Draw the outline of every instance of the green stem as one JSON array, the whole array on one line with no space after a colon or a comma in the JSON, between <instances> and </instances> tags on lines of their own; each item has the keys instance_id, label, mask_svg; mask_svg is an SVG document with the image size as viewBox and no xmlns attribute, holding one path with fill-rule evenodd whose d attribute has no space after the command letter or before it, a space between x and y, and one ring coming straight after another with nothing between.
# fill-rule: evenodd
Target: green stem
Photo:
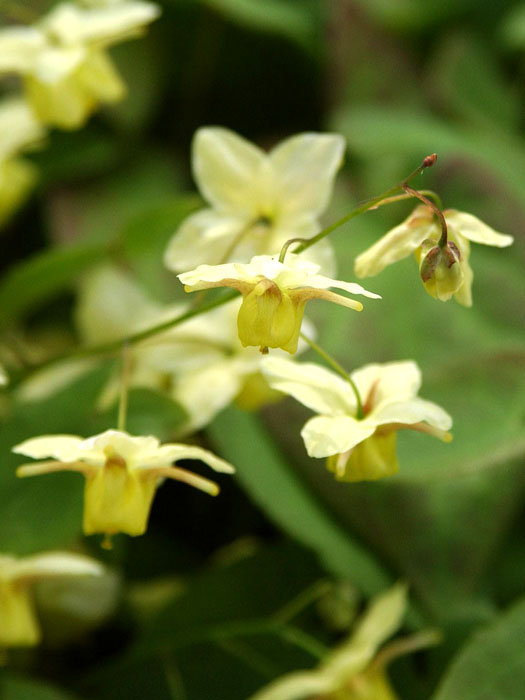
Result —
<instances>
[{"instance_id":1,"label":"green stem","mask_svg":"<svg viewBox=\"0 0 525 700\"><path fill-rule=\"evenodd\" d=\"M128 402L128 392L131 367L131 356L128 345L125 341L122 345L122 364L120 384L120 395L117 428L120 431L125 431L126 425Z\"/></svg>"},{"instance_id":2,"label":"green stem","mask_svg":"<svg viewBox=\"0 0 525 700\"><path fill-rule=\"evenodd\" d=\"M300 593L280 609L273 617L283 623L287 623L315 601L330 591L332 587L331 582L326 579L323 579L315 582L305 590Z\"/></svg>"},{"instance_id":3,"label":"green stem","mask_svg":"<svg viewBox=\"0 0 525 700\"><path fill-rule=\"evenodd\" d=\"M300 238L293 238L287 240L282 247L279 255L278 262L283 263L287 252L290 245L294 243L301 243L306 242L310 239Z\"/></svg>"},{"instance_id":4,"label":"green stem","mask_svg":"<svg viewBox=\"0 0 525 700\"><path fill-rule=\"evenodd\" d=\"M333 231L357 216L375 207L380 204L382 200L389 198L401 189L404 189L405 185L415 177L421 173L425 168L430 167L435 163L437 156L434 154L425 158L420 166L417 168L405 179L381 194L373 198L367 200L353 209L347 214L332 224L322 230L317 234L300 245L294 252L297 254L302 252L327 236Z\"/></svg>"},{"instance_id":5,"label":"green stem","mask_svg":"<svg viewBox=\"0 0 525 700\"><path fill-rule=\"evenodd\" d=\"M364 416L363 404L357 387L355 383L350 376L339 363L316 343L310 339L303 333L300 332L300 337L309 344L311 348L323 358L338 374L350 384L355 396L357 404L357 419L362 419Z\"/></svg>"},{"instance_id":6,"label":"green stem","mask_svg":"<svg viewBox=\"0 0 525 700\"><path fill-rule=\"evenodd\" d=\"M414 189L405 184L403 188L407 194L417 198L429 207L439 219L442 231L441 237L437 245L441 248L445 248L448 240L448 232L446 220L441 210L421 192Z\"/></svg>"},{"instance_id":7,"label":"green stem","mask_svg":"<svg viewBox=\"0 0 525 700\"><path fill-rule=\"evenodd\" d=\"M23 373L20 379L24 379L27 374L50 367L63 361L71 359L105 355L115 355L121 348L123 344L131 347L144 340L175 327L194 317L224 305L238 296L238 292L233 290L210 302L197 308L188 311L162 323L131 335L123 339L77 349L57 356L40 364L31 366L27 372Z\"/></svg>"},{"instance_id":8,"label":"green stem","mask_svg":"<svg viewBox=\"0 0 525 700\"><path fill-rule=\"evenodd\" d=\"M404 194L395 195L387 198L378 203L375 208L378 208L382 206L412 198L413 198L413 194L405 192ZM438 194L431 190L418 190L419 193L429 198L433 199L436 205L439 209L443 209L441 199Z\"/></svg>"}]
</instances>

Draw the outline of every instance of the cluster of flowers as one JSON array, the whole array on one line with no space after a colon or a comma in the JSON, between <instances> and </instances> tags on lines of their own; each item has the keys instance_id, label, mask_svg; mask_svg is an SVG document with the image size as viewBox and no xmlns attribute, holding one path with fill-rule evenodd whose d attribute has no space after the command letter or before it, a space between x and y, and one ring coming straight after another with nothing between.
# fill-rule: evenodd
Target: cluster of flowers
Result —
<instances>
[{"instance_id":1,"label":"cluster of flowers","mask_svg":"<svg viewBox=\"0 0 525 700\"><path fill-rule=\"evenodd\" d=\"M373 299L380 297L356 283L335 279L335 256L326 238L312 246L306 241L320 232L319 218L327 206L344 152L344 140L339 135L306 133L290 138L266 153L225 128L202 128L193 142L193 173L208 206L185 220L165 252L165 265L177 274L187 293L227 286L242 296L163 331L130 348L129 385L153 387L165 391L185 409L187 417L178 432L187 436L208 423L220 409L235 399L252 408L287 393L319 415L308 420L301 433L309 456L326 459L327 468L341 481L375 480L397 472L396 439L399 429L419 430L449 442L452 419L442 408L417 396L422 373L413 360L368 365L349 374L335 363L337 373L312 363L299 363L285 357L314 344L312 326L302 319L307 301L320 298L361 312L362 303L329 288ZM0 34L0 71L22 75L27 102L17 98L0 107L0 120L12 120L16 128L0 128L0 180L2 196L0 216L7 215L21 199L32 177L27 165L15 157L20 149L42 138L45 124L76 129L99 103L121 98L124 86L105 52L105 46L134 34L159 14L155 5L142 2L116 2L95 8L62 3L36 26L3 30ZM18 476L32 476L61 470L78 471L85 476L84 534L102 533L108 546L110 537L121 532L134 536L144 534L156 489L166 478L182 481L215 496L218 485L175 464L183 459L200 459L219 472L233 473L233 466L201 447L172 443L161 445L154 436L131 436L123 430L108 430L96 436L47 435L26 440L14 448L15 452L42 461L18 467ZM450 210L436 216L435 208L423 203L405 220L355 260L356 277L372 276L413 251L427 292L444 302L453 296L463 305L471 306L472 273L469 263L469 241L500 247L510 245L512 238L494 231L472 215ZM379 645L399 625L403 594L397 588L375 604L344 649L334 651L318 671L294 675L255 697L260 698L300 698L316 693L330 698L355 681L373 689L367 697L391 697L380 665L368 666ZM161 306L150 300L121 272L107 268L94 272L83 284L77 317L81 333L87 343L119 339L186 313L187 305ZM0 620L0 645L33 644L39 636L24 587L13 584L46 573L97 573L96 565L57 554L27 561L0 556ZM100 401L113 402L119 391L112 379ZM38 382L24 387L27 394L39 395ZM302 241L295 252L287 252L293 238Z\"/></svg>"}]
</instances>

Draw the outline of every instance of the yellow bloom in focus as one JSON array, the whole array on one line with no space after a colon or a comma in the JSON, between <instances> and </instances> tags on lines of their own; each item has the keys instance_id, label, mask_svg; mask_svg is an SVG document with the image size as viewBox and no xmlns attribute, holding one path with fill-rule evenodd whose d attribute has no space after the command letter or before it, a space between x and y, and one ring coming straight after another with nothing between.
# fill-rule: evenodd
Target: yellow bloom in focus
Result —
<instances>
[{"instance_id":1,"label":"yellow bloom in focus","mask_svg":"<svg viewBox=\"0 0 525 700\"><path fill-rule=\"evenodd\" d=\"M46 578L68 576L102 575L104 569L100 564L89 558L79 555L60 552L47 553L20 558L0 553L0 649L4 648L36 645L40 641L41 633L34 607L31 588L34 582Z\"/></svg>"},{"instance_id":2,"label":"yellow bloom in focus","mask_svg":"<svg viewBox=\"0 0 525 700\"><path fill-rule=\"evenodd\" d=\"M41 140L45 133L42 127L37 121L25 101L17 98L4 99L0 104L0 225L13 213L26 197L36 178L36 173L33 165L18 157L21 150L31 146Z\"/></svg>"},{"instance_id":3,"label":"yellow bloom in focus","mask_svg":"<svg viewBox=\"0 0 525 700\"><path fill-rule=\"evenodd\" d=\"M241 292L243 299L237 319L239 338L243 346L259 346L262 352L267 352L268 348L281 348L292 354L296 352L306 301L317 298L324 299L358 311L362 310L362 304L346 297L328 291L328 287L336 287L352 293L374 298L380 297L357 284L332 279L318 274L320 266L288 252L285 262L280 262L273 256L255 256L249 264L229 263L215 266L201 265L194 270L178 275L187 292L217 287L230 287Z\"/></svg>"},{"instance_id":4,"label":"yellow bloom in focus","mask_svg":"<svg viewBox=\"0 0 525 700\"><path fill-rule=\"evenodd\" d=\"M263 360L262 369L271 387L293 396L304 405L320 414L307 422L301 432L309 456L319 458L327 458L327 466L337 480L348 481L374 480L396 473L399 467L396 451L397 430L408 429L428 433L448 442L452 439L448 431L452 425L452 418L437 405L416 396L421 384L421 373L415 362L407 361L368 365L350 374L362 399L364 416L358 420L356 398L350 384L338 375L325 368L312 363L299 364L289 360L271 357Z\"/></svg>"},{"instance_id":5,"label":"yellow bloom in focus","mask_svg":"<svg viewBox=\"0 0 525 700\"><path fill-rule=\"evenodd\" d=\"M404 639L396 640L381 649L382 644L400 627L406 608L406 588L399 584L372 600L367 610L358 621L351 636L328 653L317 668L290 673L276 680L248 699L253 700L396 700L397 696L389 683L385 670L386 664L398 656L437 642L439 638L434 631L428 630Z\"/></svg>"},{"instance_id":6,"label":"yellow bloom in focus","mask_svg":"<svg viewBox=\"0 0 525 700\"><path fill-rule=\"evenodd\" d=\"M159 7L152 3L130 0L87 9L70 2L59 3L36 25L28 27L10 27L0 31L0 73L14 73L22 76L27 99L39 120L44 123L70 129L81 127L100 102L115 102L125 95L125 87L104 48L137 35L144 26L159 16Z\"/></svg>"},{"instance_id":7,"label":"yellow bloom in focus","mask_svg":"<svg viewBox=\"0 0 525 700\"><path fill-rule=\"evenodd\" d=\"M20 466L16 475L23 477L59 471L75 471L83 473L86 479L84 495L84 513L83 528L85 534L103 533L110 536L120 532L135 536L144 534L156 489L164 478L182 481L213 495L219 493L219 488L214 482L179 467L171 466L173 462L186 459L202 460L218 472L230 473L234 471L232 466L208 451L198 447L179 444L160 445L155 436L135 437L121 431L108 430L103 433L86 439L67 435L50 435L30 439L13 448L14 452L39 459L51 456L52 460Z\"/></svg>"},{"instance_id":8,"label":"yellow bloom in focus","mask_svg":"<svg viewBox=\"0 0 525 700\"><path fill-rule=\"evenodd\" d=\"M320 230L319 217L326 208L330 199L336 173L342 162L345 145L343 137L335 134L302 133L285 140L267 153L228 129L208 126L195 132L192 149L192 162L194 177L203 196L210 206L188 217L171 240L165 254L165 266L176 272L183 272L204 264L215 265L233 261L247 262L255 255L271 254L280 249L288 239L295 237L310 238ZM335 274L335 260L330 243L324 240L305 252L304 257L320 264L327 275Z\"/></svg>"},{"instance_id":9,"label":"yellow bloom in focus","mask_svg":"<svg viewBox=\"0 0 525 700\"><path fill-rule=\"evenodd\" d=\"M360 278L376 275L386 267L414 253L419 264L423 281L426 289L431 295L443 301L449 300L452 296L461 304L468 307L472 305L471 287L474 274L469 264L470 242L499 247L507 247L513 243L513 237L497 232L473 215L452 209L443 211L448 230L448 240L453 245L447 256L440 259L430 274L422 267L425 259L441 238L441 227L429 206L419 205L405 221L391 230L367 250L358 256L355 261L355 275ZM455 257L457 262L452 263L449 253Z\"/></svg>"}]
</instances>

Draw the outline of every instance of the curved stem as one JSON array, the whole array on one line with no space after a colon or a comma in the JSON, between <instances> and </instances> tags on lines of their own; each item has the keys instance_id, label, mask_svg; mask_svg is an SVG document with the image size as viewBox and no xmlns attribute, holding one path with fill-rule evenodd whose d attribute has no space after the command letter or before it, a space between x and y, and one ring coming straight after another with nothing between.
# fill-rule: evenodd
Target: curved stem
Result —
<instances>
[{"instance_id":1,"label":"curved stem","mask_svg":"<svg viewBox=\"0 0 525 700\"><path fill-rule=\"evenodd\" d=\"M308 343L312 349L320 355L338 374L350 384L356 399L357 407L357 419L362 419L364 416L364 412L363 405L357 386L350 376L338 362L325 351L316 343L310 339L304 334L304 333L300 332L300 337Z\"/></svg>"},{"instance_id":2,"label":"curved stem","mask_svg":"<svg viewBox=\"0 0 525 700\"><path fill-rule=\"evenodd\" d=\"M404 184L403 188L407 194L417 198L429 207L439 219L442 231L442 235L437 245L441 248L445 248L447 244L448 234L447 224L444 216L441 210L429 199L422 193Z\"/></svg>"},{"instance_id":3,"label":"curved stem","mask_svg":"<svg viewBox=\"0 0 525 700\"><path fill-rule=\"evenodd\" d=\"M300 243L307 242L309 239L301 238L291 238L286 241L282 247L279 255L278 262L283 263L287 252L290 245L294 243Z\"/></svg>"},{"instance_id":4,"label":"curved stem","mask_svg":"<svg viewBox=\"0 0 525 700\"><path fill-rule=\"evenodd\" d=\"M404 189L405 185L425 169L432 166L435 162L437 158L436 153L425 157L420 166L411 173L405 179L381 194L373 198L367 200L353 209L343 217L327 227L298 247L295 251L296 254L302 252L327 236L333 231L340 226L361 214L375 207L382 201L393 195L401 189Z\"/></svg>"},{"instance_id":5,"label":"curved stem","mask_svg":"<svg viewBox=\"0 0 525 700\"><path fill-rule=\"evenodd\" d=\"M128 345L125 341L122 345L122 365L120 383L120 395L117 428L120 431L125 431L126 425L128 402L128 391L131 367L131 354L130 354Z\"/></svg>"},{"instance_id":6,"label":"curved stem","mask_svg":"<svg viewBox=\"0 0 525 700\"><path fill-rule=\"evenodd\" d=\"M110 356L117 354L124 343L130 347L144 340L175 327L194 317L219 307L233 300L239 294L236 290L232 290L215 300L179 315L173 318L122 339L102 344L79 348L70 352L64 353L42 363L34 365L21 375L21 379L32 372L52 366L60 362L71 359L105 355Z\"/></svg>"}]
</instances>

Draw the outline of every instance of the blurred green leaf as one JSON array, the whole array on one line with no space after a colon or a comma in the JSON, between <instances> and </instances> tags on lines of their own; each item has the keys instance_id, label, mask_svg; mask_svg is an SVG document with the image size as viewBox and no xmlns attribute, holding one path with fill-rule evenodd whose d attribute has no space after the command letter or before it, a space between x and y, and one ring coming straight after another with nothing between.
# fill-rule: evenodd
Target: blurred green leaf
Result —
<instances>
[{"instance_id":1,"label":"blurred green leaf","mask_svg":"<svg viewBox=\"0 0 525 700\"><path fill-rule=\"evenodd\" d=\"M4 457L0 471L0 510L3 515L0 527L0 551L9 551L20 554L68 544L77 537L81 529L82 497L84 481L80 474L52 474L24 479L16 478L15 466L23 463L24 458L11 452L13 446L28 438L46 434L75 434L87 437L90 433L94 411L93 407L112 370L107 364L89 372L51 397L41 402L14 402L8 419L2 426L0 434L0 451Z\"/></svg>"},{"instance_id":2,"label":"blurred green leaf","mask_svg":"<svg viewBox=\"0 0 525 700\"><path fill-rule=\"evenodd\" d=\"M512 7L504 19L500 29L500 33L504 41L509 48L518 50L525 48L525 3L521 2Z\"/></svg>"},{"instance_id":3,"label":"blurred green leaf","mask_svg":"<svg viewBox=\"0 0 525 700\"><path fill-rule=\"evenodd\" d=\"M98 243L83 243L65 247L49 249L15 265L0 281L0 307L2 311L0 318L0 328L4 328L20 319L23 315L36 309L61 292L73 286L79 274L93 265L106 259L108 254L108 246Z\"/></svg>"},{"instance_id":4,"label":"blurred green leaf","mask_svg":"<svg viewBox=\"0 0 525 700\"><path fill-rule=\"evenodd\" d=\"M434 700L508 700L522 700L525 683L525 665L523 661L523 643L525 639L525 602L522 598L518 603L505 613L501 615L497 621L474 636L461 650L446 674L442 683L434 696Z\"/></svg>"},{"instance_id":5,"label":"blurred green leaf","mask_svg":"<svg viewBox=\"0 0 525 700\"><path fill-rule=\"evenodd\" d=\"M437 151L440 162L462 158L466 158L476 166L495 176L518 201L525 204L525 149L520 139L509 133L502 133L473 126L460 126L423 111L407 110L403 107L390 106L386 118L384 108L377 106L357 106L341 110L332 122L332 128L347 137L349 149L368 161L373 160L380 162L381 158L394 154L401 154L415 163L421 162L424 156Z\"/></svg>"},{"instance_id":6,"label":"blurred green leaf","mask_svg":"<svg viewBox=\"0 0 525 700\"><path fill-rule=\"evenodd\" d=\"M451 34L447 36L436 52L427 79L432 86L433 95L450 111L456 114L459 118L475 124L490 126L499 130L518 130L520 117L520 103L518 93L514 94L506 83L504 76L499 70L486 44L475 42L466 35Z\"/></svg>"},{"instance_id":7,"label":"blurred green leaf","mask_svg":"<svg viewBox=\"0 0 525 700\"><path fill-rule=\"evenodd\" d=\"M209 7L223 14L230 20L252 29L278 34L294 41L307 48L315 38L317 34L320 5L319 0L302 0L298 2L294 0L199 0Z\"/></svg>"},{"instance_id":8,"label":"blurred green leaf","mask_svg":"<svg viewBox=\"0 0 525 700\"><path fill-rule=\"evenodd\" d=\"M0 697L4 700L74 700L72 695L52 686L45 682L41 683L36 681L10 676L4 677L0 676Z\"/></svg>"},{"instance_id":9,"label":"blurred green leaf","mask_svg":"<svg viewBox=\"0 0 525 700\"><path fill-rule=\"evenodd\" d=\"M208 430L214 442L229 461L235 465L237 477L242 485L266 514L288 533L304 545L316 551L325 566L336 575L347 578L367 594L374 594L388 585L388 576L373 556L341 529L331 515L301 481L299 474L295 474L276 445L255 416L231 408L218 416Z\"/></svg>"}]
</instances>

